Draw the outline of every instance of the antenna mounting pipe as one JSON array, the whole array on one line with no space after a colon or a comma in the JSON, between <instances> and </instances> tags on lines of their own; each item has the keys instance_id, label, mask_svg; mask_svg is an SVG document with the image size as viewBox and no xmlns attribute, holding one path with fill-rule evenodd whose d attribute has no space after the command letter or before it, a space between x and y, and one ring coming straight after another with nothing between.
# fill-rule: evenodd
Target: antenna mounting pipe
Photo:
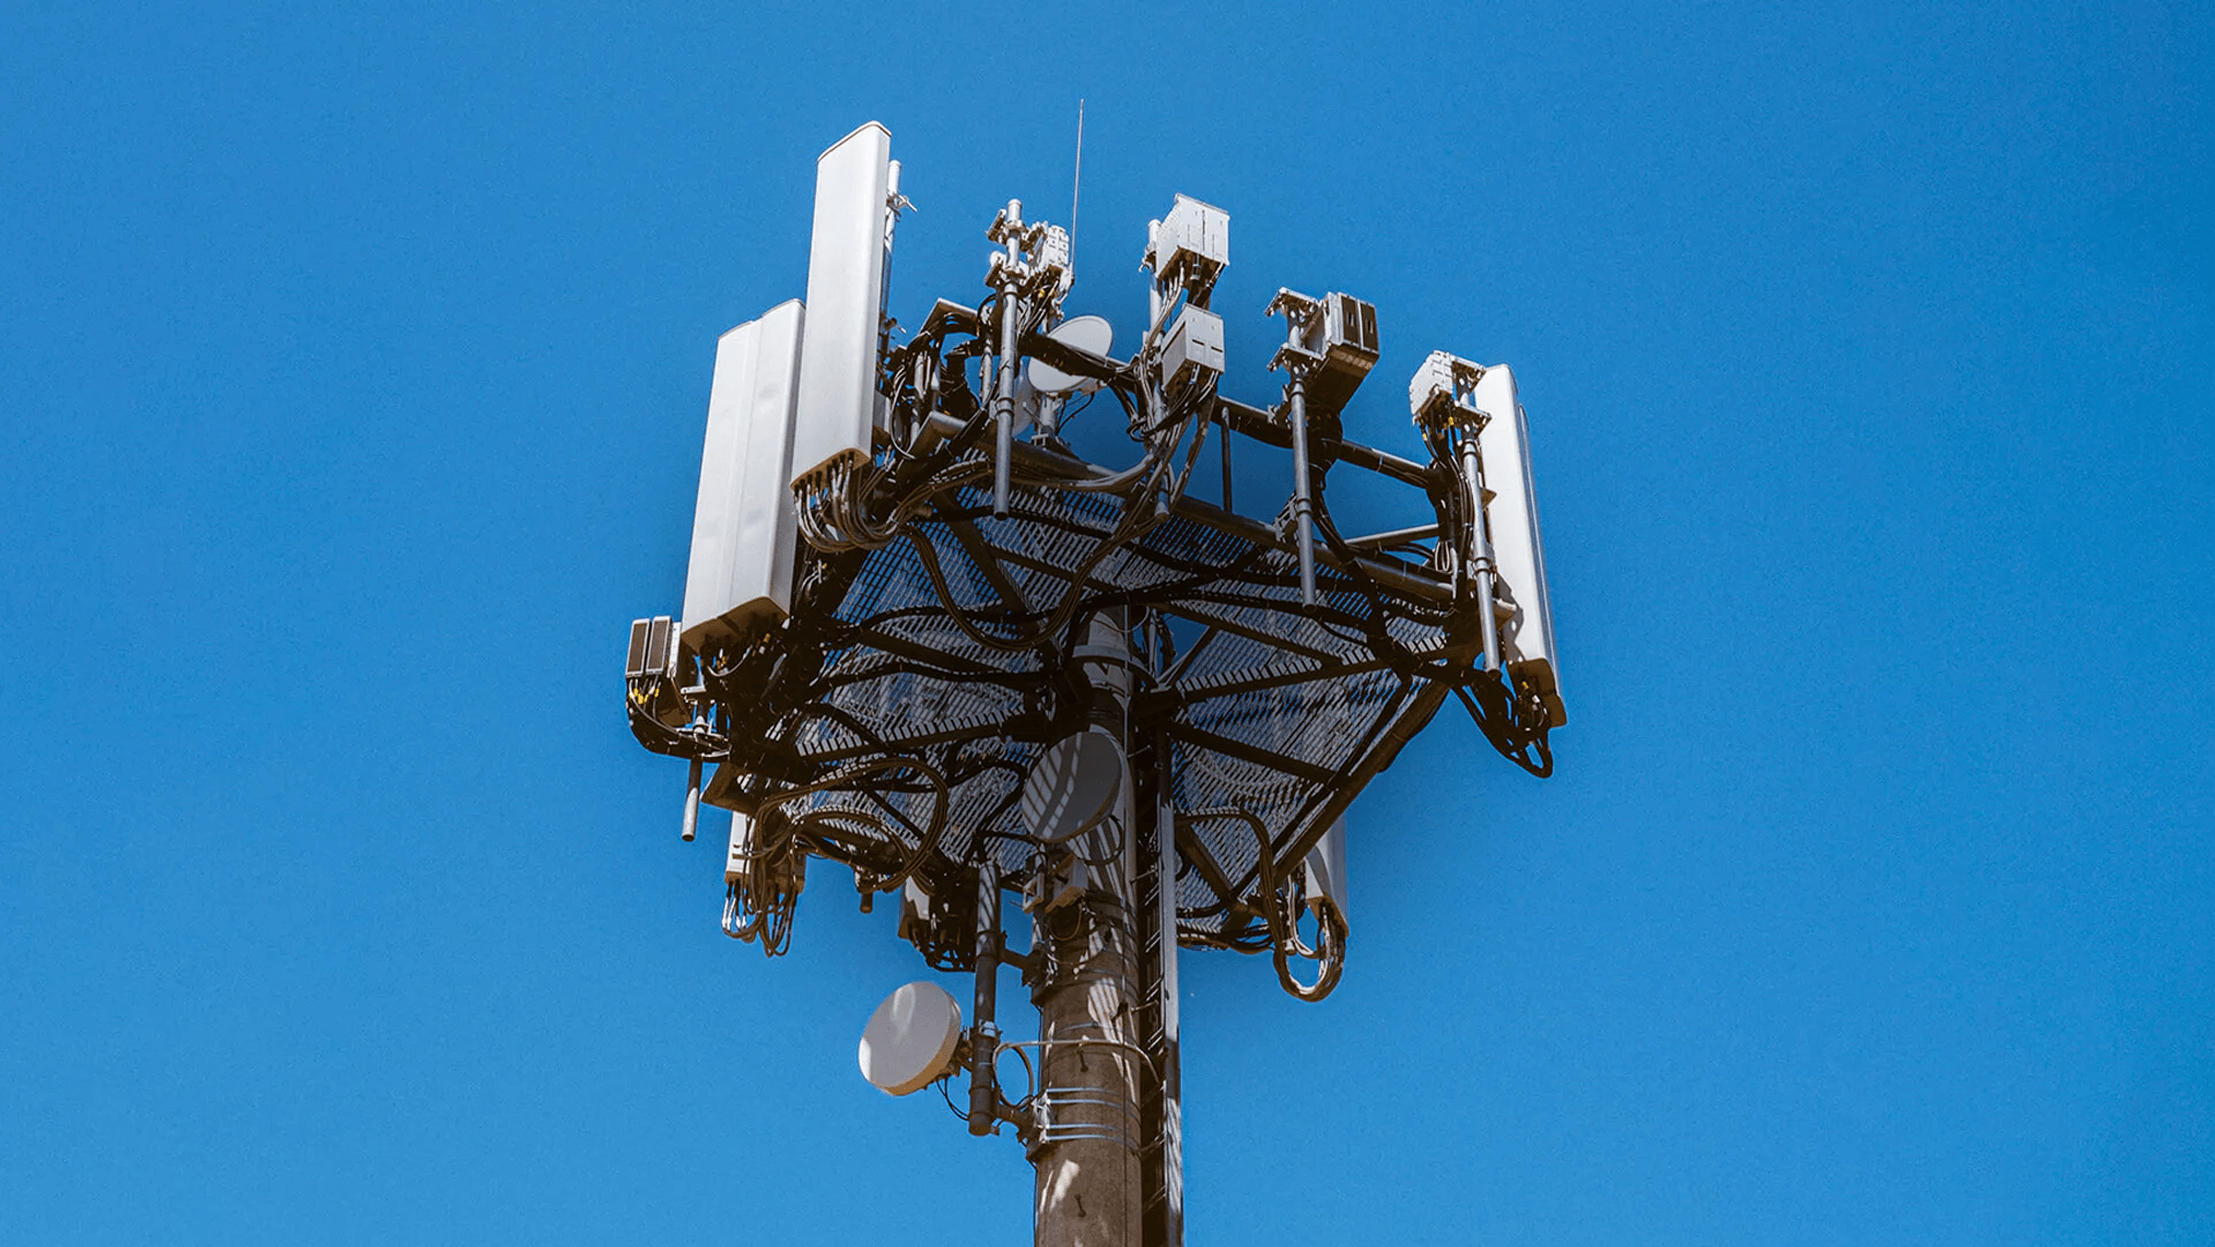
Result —
<instances>
[{"instance_id":1,"label":"antenna mounting pipe","mask_svg":"<svg viewBox=\"0 0 2215 1247\"><path fill-rule=\"evenodd\" d=\"M687 842L693 841L696 837L702 789L702 761L696 757L690 762L687 792L680 838Z\"/></svg>"},{"instance_id":2,"label":"antenna mounting pipe","mask_svg":"<svg viewBox=\"0 0 2215 1247\"><path fill-rule=\"evenodd\" d=\"M1018 371L1019 336L1023 317L1015 280L1012 276L1002 285L999 311L1001 319L1001 344L998 381L994 398L995 411L994 426L995 445L993 511L995 518L1005 518L1009 511L1011 488L1010 480Z\"/></svg>"},{"instance_id":3,"label":"antenna mounting pipe","mask_svg":"<svg viewBox=\"0 0 2215 1247\"><path fill-rule=\"evenodd\" d=\"M1303 605L1312 607L1316 601L1313 513L1303 370L1295 366L1288 387L1288 403L1295 476L1293 500L1293 511L1296 528L1300 581Z\"/></svg>"},{"instance_id":4,"label":"antenna mounting pipe","mask_svg":"<svg viewBox=\"0 0 2215 1247\"><path fill-rule=\"evenodd\" d=\"M995 1022L997 976L1004 938L1000 925L1000 889L997 867L988 853L978 865L977 939L975 952L970 1101L967 1127L974 1137L995 1133L1000 1103L995 1064L999 1046L999 1033Z\"/></svg>"},{"instance_id":5,"label":"antenna mounting pipe","mask_svg":"<svg viewBox=\"0 0 2215 1247\"><path fill-rule=\"evenodd\" d=\"M1461 468L1470 504L1468 541L1469 561L1474 573L1482 641L1484 669L1489 672L1498 670L1500 665L1497 621L1494 612L1494 587L1495 563L1492 548L1485 531L1481 462L1474 429L1464 429L1461 443Z\"/></svg>"}]
</instances>

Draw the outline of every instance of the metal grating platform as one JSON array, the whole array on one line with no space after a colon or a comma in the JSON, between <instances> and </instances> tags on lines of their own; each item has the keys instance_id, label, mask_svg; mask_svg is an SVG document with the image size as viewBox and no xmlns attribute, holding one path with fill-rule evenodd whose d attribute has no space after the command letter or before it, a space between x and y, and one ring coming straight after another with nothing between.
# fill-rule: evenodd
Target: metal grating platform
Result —
<instances>
[{"instance_id":1,"label":"metal grating platform","mask_svg":"<svg viewBox=\"0 0 2215 1247\"><path fill-rule=\"evenodd\" d=\"M936 769L951 789L944 827L919 876L952 889L984 840L1010 887L1026 880L1034 855L1016 811L1016 794L1037 753L1066 729L1040 712L1052 674L1037 649L989 646L1046 616L1074 590L1087 608L1122 607L1169 621L1163 664L1141 677L1133 741L1167 741L1172 805L1182 813L1242 809L1261 820L1279 862L1295 861L1444 700L1443 664L1468 654L1472 642L1454 632L1451 583L1419 563L1377 554L1322 569L1316 606L1301 606L1295 558L1273 529L1189 500L1134 541L1114 547L1078 584L1074 573L1123 518L1119 496L1021 490L1007 519L993 519L984 493L964 488L893 543L863 555L805 555L802 595L787 626L758 640L723 681L718 700L765 711L733 740L754 736L755 748L737 747L707 792L709 802L739 809L869 760L907 757ZM1260 847L1247 821L1204 816L1181 829L1180 936L1184 943L1234 944L1253 939L1261 892ZM811 851L884 876L916 849L930 822L936 791L892 791L880 782L865 789L824 791L785 808L788 814L855 811L875 816L810 838ZM1148 743L1132 759L1143 788L1159 772ZM1377 577L1391 576L1399 592L1379 592Z\"/></svg>"}]
</instances>

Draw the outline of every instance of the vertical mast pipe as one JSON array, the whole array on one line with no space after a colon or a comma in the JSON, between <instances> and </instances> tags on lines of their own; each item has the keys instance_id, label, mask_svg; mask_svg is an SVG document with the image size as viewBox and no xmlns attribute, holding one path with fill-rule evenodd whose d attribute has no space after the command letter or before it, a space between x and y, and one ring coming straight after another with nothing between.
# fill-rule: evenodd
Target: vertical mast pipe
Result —
<instances>
[{"instance_id":1,"label":"vertical mast pipe","mask_svg":"<svg viewBox=\"0 0 2215 1247\"><path fill-rule=\"evenodd\" d=\"M1482 475L1475 429L1464 429L1461 440L1461 458L1462 474L1470 508L1467 549L1478 601L1484 668L1487 672L1499 670L1500 663L1497 619L1494 612L1494 587L1495 565L1492 549L1485 528Z\"/></svg>"},{"instance_id":2,"label":"vertical mast pipe","mask_svg":"<svg viewBox=\"0 0 2215 1247\"><path fill-rule=\"evenodd\" d=\"M1164 1178L1163 1247L1184 1247L1183 1220L1179 957L1177 908L1179 863L1175 837L1174 777L1169 736L1163 729L1155 734L1154 750L1157 766L1153 840L1156 851L1150 866L1154 873L1158 931L1157 1004L1161 1035L1160 1067L1161 1121L1158 1141ZM1157 681L1168 670L1167 628L1156 616L1150 638L1150 664Z\"/></svg>"},{"instance_id":3,"label":"vertical mast pipe","mask_svg":"<svg viewBox=\"0 0 2215 1247\"><path fill-rule=\"evenodd\" d=\"M1021 303L1012 278L1002 286L1000 303L1001 337L998 381L995 394L995 447L993 511L996 518L1005 518L1009 511L1011 491L1010 477L1018 369L1018 341L1021 325Z\"/></svg>"},{"instance_id":4,"label":"vertical mast pipe","mask_svg":"<svg viewBox=\"0 0 2215 1247\"><path fill-rule=\"evenodd\" d=\"M1035 1247L1141 1247L1143 1186L1139 1150L1142 1144L1141 1079L1148 1076L1139 1028L1138 959L1142 951L1135 926L1137 846L1134 793L1126 765L1111 816L1070 844L1083 859L1067 867L1086 884L1080 899L1057 910L1038 912L1033 955L1044 954L1051 975L1034 989L1041 1043L1030 1155L1036 1168L1034 1195ZM1094 689L1093 723L1116 730L1128 757L1132 653L1120 610L1096 616L1078 656Z\"/></svg>"},{"instance_id":5,"label":"vertical mast pipe","mask_svg":"<svg viewBox=\"0 0 2215 1247\"><path fill-rule=\"evenodd\" d=\"M702 761L696 757L690 761L687 791L680 838L687 842L693 841L696 837L702 786Z\"/></svg>"},{"instance_id":6,"label":"vertical mast pipe","mask_svg":"<svg viewBox=\"0 0 2215 1247\"><path fill-rule=\"evenodd\" d=\"M1295 474L1293 507L1296 529L1302 605L1313 606L1316 600L1311 484L1304 379L1301 371L1296 368L1288 387L1289 415Z\"/></svg>"},{"instance_id":7,"label":"vertical mast pipe","mask_svg":"<svg viewBox=\"0 0 2215 1247\"><path fill-rule=\"evenodd\" d=\"M974 1137L994 1133L1000 1097L996 1076L999 1034L996 1022L996 986L1004 939L1000 919L1000 887L998 869L990 848L986 844L978 866L977 925L975 955L970 1096L967 1128Z\"/></svg>"}]
</instances>

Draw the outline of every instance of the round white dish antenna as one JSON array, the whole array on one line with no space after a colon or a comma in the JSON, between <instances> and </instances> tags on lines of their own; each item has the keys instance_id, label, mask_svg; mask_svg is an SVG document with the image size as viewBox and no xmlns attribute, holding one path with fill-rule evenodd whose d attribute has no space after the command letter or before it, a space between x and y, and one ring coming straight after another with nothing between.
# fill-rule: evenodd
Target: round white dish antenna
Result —
<instances>
[{"instance_id":1,"label":"round white dish antenna","mask_svg":"<svg viewBox=\"0 0 2215 1247\"><path fill-rule=\"evenodd\" d=\"M1047 749L1024 782L1019 807L1024 822L1034 835L1048 843L1062 843L1091 829L1110 813L1121 788L1126 761L1121 745L1112 735L1094 726L1065 738Z\"/></svg>"},{"instance_id":2,"label":"round white dish antenna","mask_svg":"<svg viewBox=\"0 0 2215 1247\"><path fill-rule=\"evenodd\" d=\"M933 982L916 980L895 990L874 1011L859 1042L858 1061L861 1073L871 1084L890 1095L903 1096L918 1091L949 1071L961 1032L961 1011L953 996Z\"/></svg>"},{"instance_id":3,"label":"round white dish antenna","mask_svg":"<svg viewBox=\"0 0 2215 1247\"><path fill-rule=\"evenodd\" d=\"M1048 337L1093 354L1107 356L1112 346L1113 328L1105 318L1095 315L1082 315L1065 320L1047 333ZM1028 366L1028 378L1032 387L1044 394L1064 394L1077 389L1095 390L1100 383L1094 379L1076 376L1055 368L1034 357Z\"/></svg>"}]
</instances>

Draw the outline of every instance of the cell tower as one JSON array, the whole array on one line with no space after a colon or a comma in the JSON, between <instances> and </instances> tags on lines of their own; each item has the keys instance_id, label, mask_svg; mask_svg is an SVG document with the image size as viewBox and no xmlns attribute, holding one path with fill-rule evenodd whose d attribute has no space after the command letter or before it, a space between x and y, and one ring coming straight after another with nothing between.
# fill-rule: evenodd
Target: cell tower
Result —
<instances>
[{"instance_id":1,"label":"cell tower","mask_svg":"<svg viewBox=\"0 0 2215 1247\"><path fill-rule=\"evenodd\" d=\"M807 294L723 335L717 349L683 612L633 623L626 676L629 724L648 750L690 760L682 835L693 839L702 802L732 811L723 929L774 956L785 949L811 858L849 866L866 909L880 892L899 904L899 931L934 969L974 975L968 1009L930 981L901 987L870 1018L858 1054L865 1077L893 1095L967 1078L967 1129L979 1136L1010 1130L1036 1168L1036 1243L1172 1246L1183 1242L1177 960L1180 947L1268 953L1287 992L1319 1001L1338 983L1346 955L1344 811L1450 697L1459 700L1497 751L1539 777L1551 772L1548 731L1564 723L1523 411L1510 370L1431 353L1408 388L1421 461L1346 440L1339 416L1378 358L1376 309L1351 295L1278 292L1266 309L1288 332L1270 362L1282 395L1266 408L1222 396L1225 333L1209 298L1230 257L1227 213L1182 195L1145 236L1150 319L1125 359L1105 319L1061 314L1073 279L1068 233L1009 204L989 224L988 294L975 307L941 298L904 342L883 306L901 195L887 129L871 122L819 158ZM1333 523L1326 489L1332 469L1373 473L1403 488L1421 525L1347 537ZM1231 447L1241 437L1293 452L1285 503L1266 520L1231 509ZM1060 436L1066 421L1120 418L1135 446L1127 466L1087 463ZM1005 1041L997 1024L1002 969L1017 970L1039 1014L1037 1040ZM1220 507L1187 493L1212 437L1224 473ZM1027 949L1008 944L1008 905L1030 921Z\"/></svg>"}]
</instances>

